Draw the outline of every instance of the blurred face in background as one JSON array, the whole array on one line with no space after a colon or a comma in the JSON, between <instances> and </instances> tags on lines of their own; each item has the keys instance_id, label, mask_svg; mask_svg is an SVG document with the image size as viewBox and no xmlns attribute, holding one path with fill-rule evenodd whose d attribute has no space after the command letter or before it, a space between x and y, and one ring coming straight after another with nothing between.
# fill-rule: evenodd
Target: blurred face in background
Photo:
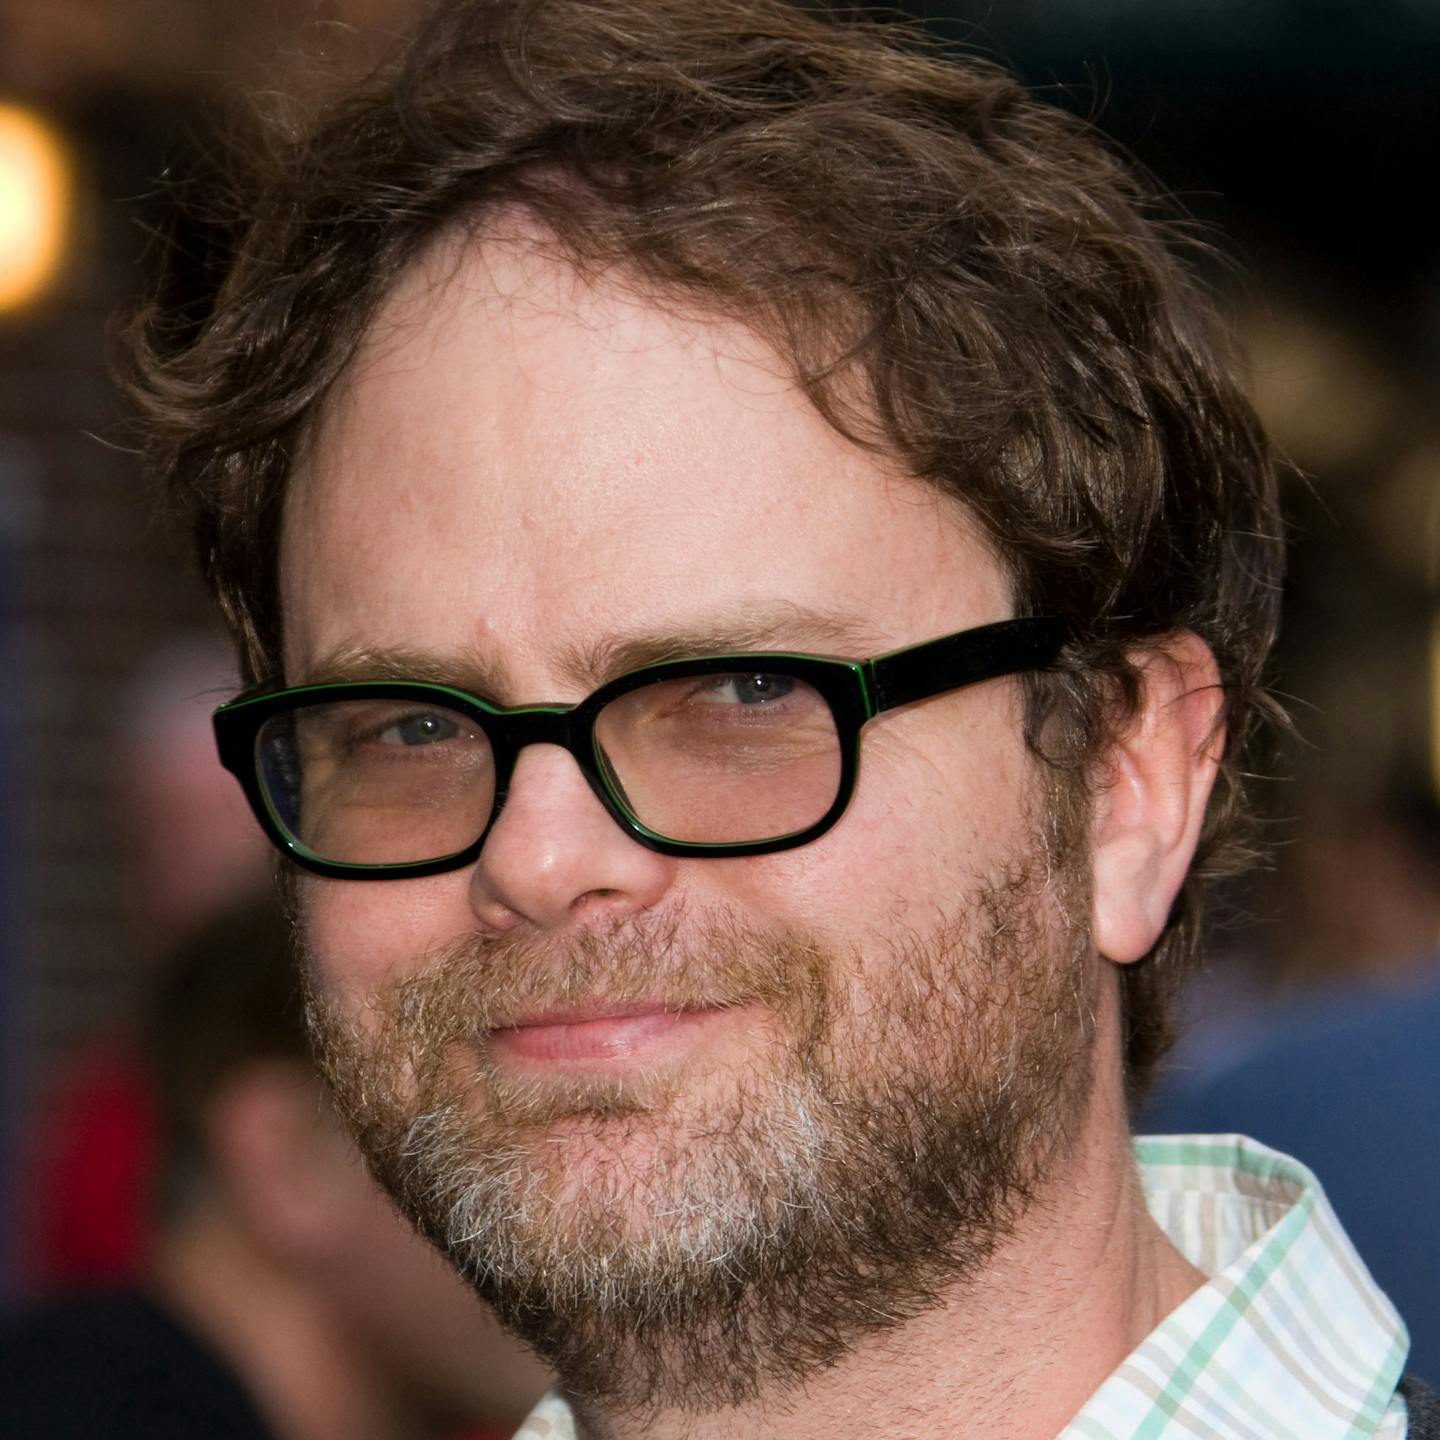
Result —
<instances>
[{"instance_id":1,"label":"blurred face in background","mask_svg":"<svg viewBox=\"0 0 1440 1440\"><path fill-rule=\"evenodd\" d=\"M315 1295L324 1297L333 1323L347 1331L351 1352L372 1372L365 1381L374 1394L388 1399L431 1435L478 1425L501 1427L517 1424L545 1388L547 1377L541 1366L502 1332L495 1318L439 1254L405 1220L371 1178L307 1075L295 1077L305 1096L311 1132L306 1146L310 1159L308 1191L289 1195L311 1219L298 1221L297 1263L313 1282Z\"/></svg>"}]
</instances>

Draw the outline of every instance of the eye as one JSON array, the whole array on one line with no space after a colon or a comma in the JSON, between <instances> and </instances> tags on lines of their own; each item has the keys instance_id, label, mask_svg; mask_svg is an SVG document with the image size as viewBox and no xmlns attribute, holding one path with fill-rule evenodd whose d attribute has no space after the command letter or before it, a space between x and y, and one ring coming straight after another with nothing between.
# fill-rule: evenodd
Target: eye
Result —
<instances>
[{"instance_id":1,"label":"eye","mask_svg":"<svg viewBox=\"0 0 1440 1440\"><path fill-rule=\"evenodd\" d=\"M423 712L403 717L391 724L378 734L376 738L380 744L410 747L430 745L456 737L460 732L460 726L454 719L435 712Z\"/></svg>"},{"instance_id":2,"label":"eye","mask_svg":"<svg viewBox=\"0 0 1440 1440\"><path fill-rule=\"evenodd\" d=\"M791 677L779 674L749 673L716 676L705 685L699 698L713 703L736 704L753 707L776 702L793 693L797 682Z\"/></svg>"}]
</instances>

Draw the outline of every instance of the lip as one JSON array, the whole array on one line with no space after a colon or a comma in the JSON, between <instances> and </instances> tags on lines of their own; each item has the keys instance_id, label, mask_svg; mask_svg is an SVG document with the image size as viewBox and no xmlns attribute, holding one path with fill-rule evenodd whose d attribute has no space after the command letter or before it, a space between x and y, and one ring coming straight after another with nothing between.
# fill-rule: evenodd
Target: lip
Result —
<instances>
[{"instance_id":1,"label":"lip","mask_svg":"<svg viewBox=\"0 0 1440 1440\"><path fill-rule=\"evenodd\" d=\"M679 1010L657 1003L640 1002L620 1005L596 1004L521 1015L509 1025L489 1031L488 1040L497 1059L547 1068L572 1065L610 1067L650 1066L681 1056L692 1048L703 1030L715 1024L728 1010L721 1007Z\"/></svg>"},{"instance_id":2,"label":"lip","mask_svg":"<svg viewBox=\"0 0 1440 1440\"><path fill-rule=\"evenodd\" d=\"M657 1000L620 1003L595 1002L579 1006L561 1007L551 1010L523 1014L502 1027L496 1027L498 1031L591 1023L595 1021L627 1019L660 1014L695 1013Z\"/></svg>"}]
</instances>

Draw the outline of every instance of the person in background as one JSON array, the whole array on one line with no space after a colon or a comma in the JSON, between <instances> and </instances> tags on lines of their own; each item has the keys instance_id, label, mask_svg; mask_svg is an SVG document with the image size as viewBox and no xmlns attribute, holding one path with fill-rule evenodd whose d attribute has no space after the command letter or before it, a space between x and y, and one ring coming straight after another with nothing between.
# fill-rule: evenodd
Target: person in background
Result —
<instances>
[{"instance_id":1,"label":"person in background","mask_svg":"<svg viewBox=\"0 0 1440 1440\"><path fill-rule=\"evenodd\" d=\"M1350 972L1269 1007L1212 1038L1209 1048L1165 1076L1141 1118L1149 1131L1242 1132L1295 1156L1315 1171L1369 1269L1405 1317L1411 1334L1411 1364L1419 1373L1440 1374L1440 1234L1426 1222L1440 1188L1440 807L1425 772L1418 768L1399 773L1375 794L1303 833L1288 863L1311 880L1306 928L1335 946L1337 931L1350 946Z\"/></svg>"},{"instance_id":2,"label":"person in background","mask_svg":"<svg viewBox=\"0 0 1440 1440\"><path fill-rule=\"evenodd\" d=\"M234 661L211 634L179 631L151 651L126 681L119 705L118 748L109 777L120 799L115 840L122 862L118 929L109 933L110 964L127 966L127 979L96 1032L78 1031L26 1128L24 1182L19 1198L15 1248L21 1293L36 1298L97 1283L129 1281L137 1271L148 1227L141 1191L154 1160L149 1088L129 1032L158 964L210 917L267 882L267 860L240 801L214 758L210 716L215 696L234 688Z\"/></svg>"},{"instance_id":3,"label":"person in background","mask_svg":"<svg viewBox=\"0 0 1440 1440\"><path fill-rule=\"evenodd\" d=\"M149 1241L142 1285L63 1300L15 1321L0 1339L0 1433L8 1437L207 1437L211 1440L432 1440L459 1435L507 1433L545 1386L541 1367L501 1332L488 1311L395 1212L344 1135L309 1059L279 902L267 895L245 901L195 930L161 973L143 1037L158 1129Z\"/></svg>"}]
</instances>

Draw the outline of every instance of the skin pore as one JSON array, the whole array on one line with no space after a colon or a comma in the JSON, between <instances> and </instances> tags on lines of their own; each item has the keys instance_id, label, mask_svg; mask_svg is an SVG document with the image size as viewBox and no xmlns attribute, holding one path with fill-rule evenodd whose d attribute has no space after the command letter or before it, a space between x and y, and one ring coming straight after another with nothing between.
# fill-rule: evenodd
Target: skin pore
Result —
<instances>
[{"instance_id":1,"label":"skin pore","mask_svg":"<svg viewBox=\"0 0 1440 1440\"><path fill-rule=\"evenodd\" d=\"M1145 667L1145 704L1115 748L1087 835L1060 834L1021 732L1019 685L1004 680L904 708L868 727L859 790L841 823L812 846L731 861L675 859L639 847L608 818L568 755L545 745L521 753L510 797L473 868L394 884L302 880L299 893L317 1025L343 1105L378 1171L513 1322L552 1350L587 1433L707 1436L787 1435L928 1433L939 1416L956 1432L1052 1437L1117 1363L1199 1280L1149 1220L1129 1153L1112 967L1149 949L1189 859L1211 772L1204 646L1182 637ZM288 502L282 559L288 681L372 667L458 683L501 704L574 702L647 647L768 648L868 656L1011 614L1003 571L956 505L843 440L804 400L763 345L742 327L652 304L616 277L583 278L519 226L440 249L403 278L312 435Z\"/></svg>"}]
</instances>

